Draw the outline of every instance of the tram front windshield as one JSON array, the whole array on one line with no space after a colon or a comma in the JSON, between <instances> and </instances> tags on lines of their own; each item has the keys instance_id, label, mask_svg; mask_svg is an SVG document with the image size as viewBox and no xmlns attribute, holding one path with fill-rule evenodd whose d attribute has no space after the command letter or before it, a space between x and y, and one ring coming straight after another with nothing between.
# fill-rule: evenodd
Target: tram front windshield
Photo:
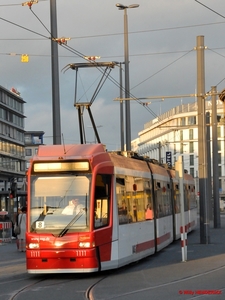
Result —
<instances>
[{"instance_id":1,"label":"tram front windshield","mask_svg":"<svg viewBox=\"0 0 225 300\"><path fill-rule=\"evenodd\" d=\"M71 175L38 176L31 176L30 207L30 231L36 233L48 233L61 236L67 233L89 230L89 195L91 178L91 174L84 175L75 174Z\"/></svg>"}]
</instances>

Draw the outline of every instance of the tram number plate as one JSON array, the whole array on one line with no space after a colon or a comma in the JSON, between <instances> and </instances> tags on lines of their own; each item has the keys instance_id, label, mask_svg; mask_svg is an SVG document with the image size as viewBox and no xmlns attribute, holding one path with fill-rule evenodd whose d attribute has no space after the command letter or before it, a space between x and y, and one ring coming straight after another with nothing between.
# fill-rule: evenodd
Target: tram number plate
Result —
<instances>
[{"instance_id":1,"label":"tram number plate","mask_svg":"<svg viewBox=\"0 0 225 300\"><path fill-rule=\"evenodd\" d=\"M44 227L44 221L36 221L36 225L35 223L36 229L43 229Z\"/></svg>"}]
</instances>

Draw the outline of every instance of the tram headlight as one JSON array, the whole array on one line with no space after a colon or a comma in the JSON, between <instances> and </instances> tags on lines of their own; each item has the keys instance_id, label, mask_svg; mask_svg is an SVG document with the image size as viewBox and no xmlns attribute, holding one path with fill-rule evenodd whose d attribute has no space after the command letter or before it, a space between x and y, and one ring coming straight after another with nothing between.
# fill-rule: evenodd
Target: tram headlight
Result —
<instances>
[{"instance_id":1,"label":"tram headlight","mask_svg":"<svg viewBox=\"0 0 225 300\"><path fill-rule=\"evenodd\" d=\"M28 243L28 248L31 249L39 249L39 243L30 243L29 245Z\"/></svg>"},{"instance_id":2,"label":"tram headlight","mask_svg":"<svg viewBox=\"0 0 225 300\"><path fill-rule=\"evenodd\" d=\"M90 248L95 246L95 245L94 241L93 243L89 242L79 242L79 247L82 248Z\"/></svg>"}]
</instances>

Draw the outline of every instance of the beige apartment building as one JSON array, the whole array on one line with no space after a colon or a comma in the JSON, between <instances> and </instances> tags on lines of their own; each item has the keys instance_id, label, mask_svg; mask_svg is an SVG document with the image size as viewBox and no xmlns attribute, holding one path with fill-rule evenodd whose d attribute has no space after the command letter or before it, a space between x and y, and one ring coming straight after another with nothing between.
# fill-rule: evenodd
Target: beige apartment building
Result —
<instances>
[{"instance_id":1,"label":"beige apartment building","mask_svg":"<svg viewBox=\"0 0 225 300\"><path fill-rule=\"evenodd\" d=\"M138 138L132 141L131 149L143 156L147 156L164 164L170 163L173 167L179 156L183 156L184 168L196 179L196 193L198 193L198 125L197 110L198 112L197 102L185 104L175 107L163 114L145 124L143 130L138 133ZM220 198L225 200L225 160L224 156L225 150L225 131L223 119L224 117L224 103L217 99L217 122L218 152L219 188ZM212 105L211 101L206 101L206 112L209 112L210 118L211 121ZM211 158L212 156L212 127L210 122L210 140Z\"/></svg>"}]
</instances>

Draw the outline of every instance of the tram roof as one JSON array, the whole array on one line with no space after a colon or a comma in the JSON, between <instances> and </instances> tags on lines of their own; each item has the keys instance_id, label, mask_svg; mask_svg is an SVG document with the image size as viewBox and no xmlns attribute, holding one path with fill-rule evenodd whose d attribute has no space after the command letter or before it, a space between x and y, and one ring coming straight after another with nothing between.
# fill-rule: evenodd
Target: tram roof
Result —
<instances>
[{"instance_id":1,"label":"tram roof","mask_svg":"<svg viewBox=\"0 0 225 300\"><path fill-rule=\"evenodd\" d=\"M34 160L37 160L38 158L43 159L49 159L50 157L53 159L61 159L65 158L67 159L74 158L76 155L76 158L83 158L88 157L99 154L107 153L106 150L105 146L102 144L67 144L65 145L41 145L39 146L37 155L34 158Z\"/></svg>"},{"instance_id":2,"label":"tram roof","mask_svg":"<svg viewBox=\"0 0 225 300\"><path fill-rule=\"evenodd\" d=\"M121 154L114 152L107 152L105 145L98 143L100 144L78 144L56 145L39 145L37 156L34 156L33 161L46 161L50 159L53 160L59 160L59 161L64 159L68 160L79 159L88 159L95 158L95 163L99 163L101 161L111 161L112 165L123 168L128 169L132 169L138 171L150 172L149 167L144 160L135 159L131 157L126 157L126 155L122 153ZM159 165L148 162L150 163L152 173L160 174L162 176L169 177L167 170Z\"/></svg>"}]
</instances>

